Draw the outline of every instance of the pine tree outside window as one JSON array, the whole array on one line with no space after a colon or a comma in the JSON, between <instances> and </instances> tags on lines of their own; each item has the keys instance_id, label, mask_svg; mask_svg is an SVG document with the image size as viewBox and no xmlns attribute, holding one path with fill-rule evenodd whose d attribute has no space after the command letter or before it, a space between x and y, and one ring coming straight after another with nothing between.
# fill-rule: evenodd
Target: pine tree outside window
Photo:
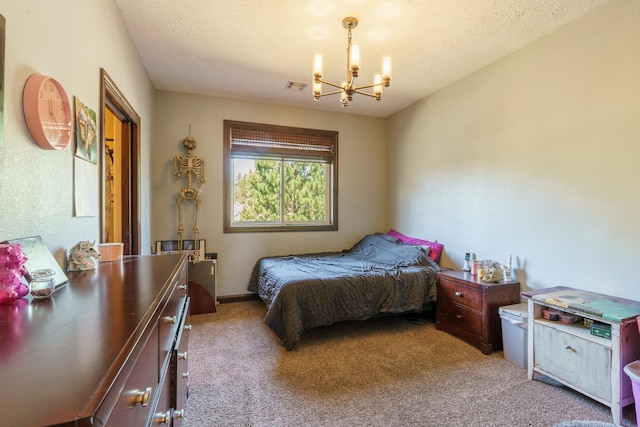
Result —
<instances>
[{"instance_id":1,"label":"pine tree outside window","mask_svg":"<svg viewBox=\"0 0 640 427\"><path fill-rule=\"evenodd\" d=\"M224 232L287 231L326 231L338 229L337 206L337 154L338 132L261 124L224 120Z\"/></svg>"}]
</instances>

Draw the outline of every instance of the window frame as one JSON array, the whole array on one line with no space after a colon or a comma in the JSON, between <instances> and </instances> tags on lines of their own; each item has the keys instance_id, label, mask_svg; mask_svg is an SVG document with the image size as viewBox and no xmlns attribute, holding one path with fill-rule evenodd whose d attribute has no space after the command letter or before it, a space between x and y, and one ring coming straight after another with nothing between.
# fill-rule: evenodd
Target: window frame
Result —
<instances>
[{"instance_id":1,"label":"window frame","mask_svg":"<svg viewBox=\"0 0 640 427\"><path fill-rule=\"evenodd\" d=\"M223 232L227 233L250 232L316 231L338 231L338 131L332 131L246 122L230 120L224 120L223 143ZM331 155L326 157L328 166L327 181L331 183L326 188L327 196L326 200L331 206L326 210L329 216L327 224L320 224L316 222L310 224L297 222L293 223L271 223L233 224L233 191L235 179L233 174L232 138L234 130L238 132L250 132L255 131L283 135L285 139L302 140L301 145L305 144L305 137L310 141L322 138L325 143L331 145ZM290 160L297 161L315 160L314 156L287 157L286 153L280 155L284 161ZM283 194L281 189L280 195L282 200Z\"/></svg>"}]
</instances>

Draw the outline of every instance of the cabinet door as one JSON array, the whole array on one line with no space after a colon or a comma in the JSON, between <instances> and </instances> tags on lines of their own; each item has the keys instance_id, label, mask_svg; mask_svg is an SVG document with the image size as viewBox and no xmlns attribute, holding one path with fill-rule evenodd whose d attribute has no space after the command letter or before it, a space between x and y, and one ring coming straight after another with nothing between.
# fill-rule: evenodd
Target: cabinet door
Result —
<instances>
[{"instance_id":1,"label":"cabinet door","mask_svg":"<svg viewBox=\"0 0 640 427\"><path fill-rule=\"evenodd\" d=\"M540 323L534 323L534 338L535 342L534 353L535 368L554 376L572 386L577 390L605 401L611 401L611 349L600 344L556 329Z\"/></svg>"}]
</instances>

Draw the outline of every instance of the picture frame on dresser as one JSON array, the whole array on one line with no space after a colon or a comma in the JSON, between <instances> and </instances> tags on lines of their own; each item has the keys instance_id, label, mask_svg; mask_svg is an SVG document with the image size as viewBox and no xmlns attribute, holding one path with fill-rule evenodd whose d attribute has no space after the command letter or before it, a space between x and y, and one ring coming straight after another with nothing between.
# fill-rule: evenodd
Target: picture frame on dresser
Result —
<instances>
[{"instance_id":1,"label":"picture frame on dresser","mask_svg":"<svg viewBox=\"0 0 640 427\"><path fill-rule=\"evenodd\" d=\"M204 260L206 251L206 239L199 239L198 255L194 247L195 240L182 240L182 252L186 252L189 256L190 259ZM165 254L177 253L181 252L178 240L164 240L160 241L156 241L156 254L160 255Z\"/></svg>"},{"instance_id":2,"label":"picture frame on dresser","mask_svg":"<svg viewBox=\"0 0 640 427\"><path fill-rule=\"evenodd\" d=\"M60 286L68 282L68 278L45 243L42 237L38 235L22 238L10 239L1 243L17 244L21 245L22 249L26 256L27 260L24 265L27 272L25 279L30 282L30 276L33 271L44 269L49 269L53 271L53 277L55 281L55 287Z\"/></svg>"}]
</instances>

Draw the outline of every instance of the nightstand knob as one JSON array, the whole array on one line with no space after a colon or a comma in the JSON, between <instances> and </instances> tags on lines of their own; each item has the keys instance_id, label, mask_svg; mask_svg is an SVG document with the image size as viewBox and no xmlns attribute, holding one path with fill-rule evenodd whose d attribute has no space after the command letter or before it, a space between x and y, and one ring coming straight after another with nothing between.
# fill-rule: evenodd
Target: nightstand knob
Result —
<instances>
[{"instance_id":1,"label":"nightstand knob","mask_svg":"<svg viewBox=\"0 0 640 427\"><path fill-rule=\"evenodd\" d=\"M455 317L457 317L455 318L459 320L460 318L461 320L463 316L459 314L456 314Z\"/></svg>"},{"instance_id":2,"label":"nightstand knob","mask_svg":"<svg viewBox=\"0 0 640 427\"><path fill-rule=\"evenodd\" d=\"M455 296L460 297L462 297L462 292L458 291L456 291L455 294Z\"/></svg>"}]
</instances>

